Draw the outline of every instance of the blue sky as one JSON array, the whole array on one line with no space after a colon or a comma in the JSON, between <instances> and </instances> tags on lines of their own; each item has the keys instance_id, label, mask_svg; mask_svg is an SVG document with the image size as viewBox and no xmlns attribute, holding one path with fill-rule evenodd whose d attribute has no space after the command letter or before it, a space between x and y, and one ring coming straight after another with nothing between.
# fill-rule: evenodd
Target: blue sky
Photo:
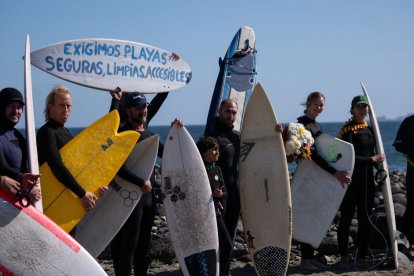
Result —
<instances>
[{"instance_id":1,"label":"blue sky","mask_svg":"<svg viewBox=\"0 0 414 276\"><path fill-rule=\"evenodd\" d=\"M204 124L218 72L218 58L224 55L234 35L241 26L249 26L254 29L256 36L258 82L262 84L271 100L277 117L282 122L294 121L303 111L302 104L309 92L317 90L326 95L326 107L319 120L325 122L346 120L349 116L350 103L353 96L361 93L359 82L363 81L370 95L377 115L395 118L414 112L414 1L406 0L387 1L379 0L347 0L247 1L243 0L175 1L137 1L64 1L52 0L38 1L25 0L21 1L0 1L0 61L0 88L11 86L23 91L23 57L26 34L30 34L32 51L61 41L94 37L119 39L140 42L178 53L192 67L193 77L188 86L171 93L162 108L152 122L153 125L166 125L176 117L182 118L187 124ZM63 83L70 88L73 94L73 110L67 126L87 126L108 111L110 100L109 93L72 84L52 76L32 66L33 91L35 99L35 119L37 128L43 124L43 112L46 95L55 84Z\"/></svg>"}]
</instances>

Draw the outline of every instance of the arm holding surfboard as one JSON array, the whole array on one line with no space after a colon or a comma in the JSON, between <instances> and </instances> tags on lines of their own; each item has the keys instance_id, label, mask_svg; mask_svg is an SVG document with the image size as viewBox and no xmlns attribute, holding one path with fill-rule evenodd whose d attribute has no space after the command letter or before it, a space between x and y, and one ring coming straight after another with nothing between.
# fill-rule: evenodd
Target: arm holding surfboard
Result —
<instances>
[{"instance_id":1,"label":"arm holding surfboard","mask_svg":"<svg viewBox=\"0 0 414 276\"><path fill-rule=\"evenodd\" d=\"M59 150L73 138L69 131L64 126L70 114L71 108L71 97L70 92L65 86L56 86L49 94L47 100L47 105L45 108L45 112L46 124L41 127L37 134L39 161L39 165L47 162L56 178L79 197L85 210L89 210L94 207L95 203L96 197L93 193L86 191L79 185L74 177L66 167L64 164Z\"/></svg>"}]
</instances>

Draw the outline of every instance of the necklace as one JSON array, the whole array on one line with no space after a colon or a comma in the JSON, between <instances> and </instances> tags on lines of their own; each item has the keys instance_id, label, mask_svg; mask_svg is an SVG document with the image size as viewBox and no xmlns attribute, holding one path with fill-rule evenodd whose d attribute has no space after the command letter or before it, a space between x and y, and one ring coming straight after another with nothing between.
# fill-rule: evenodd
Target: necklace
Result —
<instances>
[{"instance_id":1,"label":"necklace","mask_svg":"<svg viewBox=\"0 0 414 276\"><path fill-rule=\"evenodd\" d=\"M341 130L338 135L338 139L339 137L341 139L345 133L352 132L356 133L359 130L364 129L368 127L368 123L364 121L365 122L359 123L355 122L354 117L352 117L346 122L345 123L341 129Z\"/></svg>"}]
</instances>

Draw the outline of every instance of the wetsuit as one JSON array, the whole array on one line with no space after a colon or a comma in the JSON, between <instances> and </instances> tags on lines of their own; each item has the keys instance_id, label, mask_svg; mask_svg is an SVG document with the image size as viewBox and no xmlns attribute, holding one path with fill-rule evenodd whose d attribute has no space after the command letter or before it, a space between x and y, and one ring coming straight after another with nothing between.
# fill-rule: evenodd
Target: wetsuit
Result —
<instances>
[{"instance_id":1,"label":"wetsuit","mask_svg":"<svg viewBox=\"0 0 414 276\"><path fill-rule=\"evenodd\" d=\"M217 212L220 203L223 208L221 212L225 212L226 206L227 191L224 188L222 197L213 197L216 212L216 216L218 233L219 243L220 265L220 275L230 275L230 266L232 251L233 243L223 219L221 214ZM205 163L211 189L212 193L217 188L225 187L222 173L220 167L215 165L215 163L211 163L209 164Z\"/></svg>"},{"instance_id":2,"label":"wetsuit","mask_svg":"<svg viewBox=\"0 0 414 276\"><path fill-rule=\"evenodd\" d=\"M27 159L26 142L24 138L19 131L13 128L5 129L1 128L0 131L0 174L18 180L22 172L27 172Z\"/></svg>"},{"instance_id":3,"label":"wetsuit","mask_svg":"<svg viewBox=\"0 0 414 276\"><path fill-rule=\"evenodd\" d=\"M297 122L304 125L307 130L311 132L313 138L316 139L319 135L323 133L322 128L319 123L314 120L309 118L305 115L297 118ZM311 147L311 157L313 161L317 164L323 169L333 175L336 173L336 169L329 165L328 162L319 155L316 149L315 145ZM304 259L314 259L314 248L309 244L301 243L301 257Z\"/></svg>"},{"instance_id":4,"label":"wetsuit","mask_svg":"<svg viewBox=\"0 0 414 276\"><path fill-rule=\"evenodd\" d=\"M414 245L414 177L414 114L404 119L400 126L398 131L396 137L394 144L396 150L406 155L407 160L406 181L406 193L407 199L406 210L404 214L402 223L401 230L406 236L409 239L410 245Z\"/></svg>"},{"instance_id":5,"label":"wetsuit","mask_svg":"<svg viewBox=\"0 0 414 276\"><path fill-rule=\"evenodd\" d=\"M352 183L348 188L344 197L340 208L341 214L338 230L338 245L341 256L347 256L348 252L348 242L350 225L355 213L355 209L357 209L358 228L356 244L358 247L358 256L362 258L366 256L368 247L370 227L370 223L369 218L372 213L373 204L375 195L375 186L373 172L373 168L374 164L371 158L374 155L375 141L371 127L367 127L356 131L350 131L343 134L343 140L353 144L355 153L355 163L352 178Z\"/></svg>"},{"instance_id":6,"label":"wetsuit","mask_svg":"<svg viewBox=\"0 0 414 276\"><path fill-rule=\"evenodd\" d=\"M149 255L151 236L151 231L155 217L156 205L155 188L151 192L143 194L140 200L125 223L110 244L114 266L116 276L129 276L133 265L134 269L134 275L147 275L148 267L150 263ZM155 115L167 97L169 93L159 93L154 98L148 107L146 127ZM117 174L124 179L141 187L145 180L142 179L123 165ZM147 130L139 132L141 135L138 141L139 142L155 134ZM121 122L122 126L120 127L119 132L133 129L128 121ZM119 101L112 100L111 109L119 109ZM158 152L158 156L162 158L163 146L160 142ZM153 176L152 174L151 182L154 186Z\"/></svg>"},{"instance_id":7,"label":"wetsuit","mask_svg":"<svg viewBox=\"0 0 414 276\"><path fill-rule=\"evenodd\" d=\"M227 197L226 210L224 213L224 220L232 241L234 242L236 235L237 227L240 214L240 201L238 187L238 165L240 149L240 133L237 131L221 122L217 116L214 122L214 127L212 131L205 136L211 136L217 139L220 147L220 154L219 159L216 164L221 168L227 192Z\"/></svg>"},{"instance_id":8,"label":"wetsuit","mask_svg":"<svg viewBox=\"0 0 414 276\"><path fill-rule=\"evenodd\" d=\"M70 141L73 137L67 128L65 128L63 124L57 122L50 118L47 123L40 128L37 133L37 145L39 165L41 166L43 163L47 162L54 175L59 181L73 192L80 198L84 196L86 192L77 182L70 172L65 166L62 160L59 150Z\"/></svg>"}]
</instances>

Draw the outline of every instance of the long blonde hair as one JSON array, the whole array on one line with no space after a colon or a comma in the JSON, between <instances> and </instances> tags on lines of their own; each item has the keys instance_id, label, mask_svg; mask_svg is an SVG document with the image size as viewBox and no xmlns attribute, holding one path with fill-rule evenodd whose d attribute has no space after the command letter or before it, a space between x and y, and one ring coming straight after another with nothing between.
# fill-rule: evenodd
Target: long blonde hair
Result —
<instances>
[{"instance_id":1,"label":"long blonde hair","mask_svg":"<svg viewBox=\"0 0 414 276\"><path fill-rule=\"evenodd\" d=\"M49 121L50 117L50 113L49 108L48 109L49 104L54 104L55 102L55 95L59 94L62 95L67 95L71 96L71 93L69 89L63 85L56 85L49 93L46 99L44 113L45 120L46 122Z\"/></svg>"}]
</instances>

